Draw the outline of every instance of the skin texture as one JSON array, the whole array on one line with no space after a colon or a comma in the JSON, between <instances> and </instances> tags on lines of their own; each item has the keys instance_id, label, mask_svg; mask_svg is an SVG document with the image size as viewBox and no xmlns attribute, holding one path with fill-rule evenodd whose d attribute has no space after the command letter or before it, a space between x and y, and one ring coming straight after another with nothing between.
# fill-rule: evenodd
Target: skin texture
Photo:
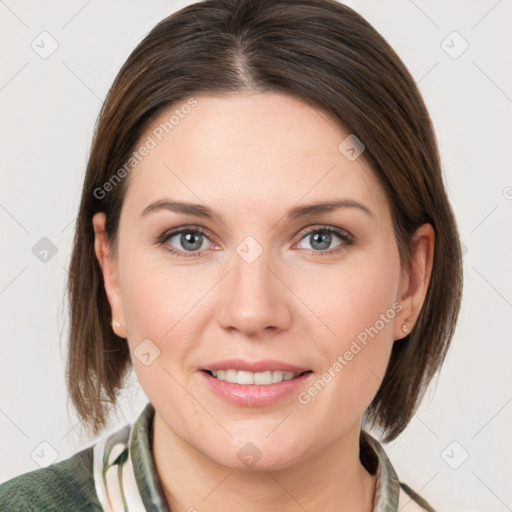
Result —
<instances>
[{"instance_id":1,"label":"skin texture","mask_svg":"<svg viewBox=\"0 0 512 512\"><path fill-rule=\"evenodd\" d=\"M141 386L155 408L153 451L156 469L172 511L198 510L295 511L372 511L375 481L359 461L359 435L362 415L377 392L395 340L405 337L401 327L405 320L411 330L423 303L431 270L434 239L432 227L426 223L416 232L418 243L411 269L401 269L389 206L380 186L362 156L351 162L337 148L348 134L326 114L293 97L276 93L223 96L197 95L198 104L132 171L120 218L118 259L111 259L104 230L105 214L94 215L95 246L118 335L128 339L133 366ZM401 308L351 361L306 406L298 402L296 393L264 408L235 406L212 394L198 370L212 362L230 358L280 360L313 370L305 390L344 354L358 334L371 326L398 302ZM222 216L223 222L162 210L141 217L141 212L152 202L163 198L206 205ZM285 219L287 211L296 206L344 198L364 203L374 215L349 207L297 219ZM173 228L205 229L195 250L174 235L160 245L155 240ZM237 247L248 235L257 241L263 252L250 264L237 253ZM160 355L147 367L132 352L146 338L160 350ZM322 235L324 226L348 231L355 243L349 245L335 234L322 247L311 235ZM247 468L236 454L249 441L263 454L255 466ZM141 142L173 112L163 112L140 138ZM171 254L165 247L182 251L186 256Z\"/></svg>"}]
</instances>

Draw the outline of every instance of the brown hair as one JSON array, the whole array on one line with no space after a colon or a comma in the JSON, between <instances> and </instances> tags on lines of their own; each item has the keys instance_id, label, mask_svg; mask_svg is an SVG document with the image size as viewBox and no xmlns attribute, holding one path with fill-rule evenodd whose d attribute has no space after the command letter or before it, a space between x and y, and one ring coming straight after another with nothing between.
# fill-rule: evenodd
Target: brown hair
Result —
<instances>
[{"instance_id":1,"label":"brown hair","mask_svg":"<svg viewBox=\"0 0 512 512\"><path fill-rule=\"evenodd\" d=\"M120 213L129 180L123 179L106 194L97 193L126 162L151 120L171 105L201 93L226 94L247 91L274 91L293 95L333 116L350 133L354 134L367 146L362 156L372 168L388 198L401 262L406 269L411 257L411 236L421 224L430 223L435 231L434 263L426 298L412 333L394 344L389 364L378 392L366 412L364 419L382 430L384 443L394 439L409 423L430 382L442 363L454 332L462 295L462 257L456 222L445 191L433 125L414 79L394 51L378 32L359 14L334 0L205 0L184 8L158 23L132 52L115 79L99 115L87 167L77 221L68 284L70 303L69 343L66 377L70 398L86 426L95 434L104 426L131 364L127 342L113 334L111 313L94 247L93 215L101 210L107 215L106 232L114 258Z\"/></svg>"}]
</instances>

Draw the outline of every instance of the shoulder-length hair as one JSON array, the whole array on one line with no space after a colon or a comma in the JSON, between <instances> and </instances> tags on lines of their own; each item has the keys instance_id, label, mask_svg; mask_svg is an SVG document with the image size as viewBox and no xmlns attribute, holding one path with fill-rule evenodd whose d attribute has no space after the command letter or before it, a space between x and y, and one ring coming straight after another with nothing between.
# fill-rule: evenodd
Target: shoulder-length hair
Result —
<instances>
[{"instance_id":1,"label":"shoulder-length hair","mask_svg":"<svg viewBox=\"0 0 512 512\"><path fill-rule=\"evenodd\" d=\"M224 94L249 91L287 93L333 116L348 133L354 134L366 145L362 157L370 165L389 201L400 260L405 269L411 262L413 232L421 225L429 222L436 232L433 267L426 297L414 329L403 339L395 342L383 381L365 415L365 421L381 429L384 443L394 439L407 426L434 375L442 364L455 329L462 293L462 256L456 222L445 190L433 125L416 83L394 50L363 17L350 8L334 0L206 0L188 6L160 21L132 52L115 79L100 112L90 152L76 225L68 283L70 310L69 339L66 378L69 395L81 419L94 435L104 426L131 364L128 344L112 332L110 307L104 288L101 270L94 252L93 214L106 212L106 231L112 255L116 257L119 217L129 179L121 179L113 186L111 178L120 175L136 144L154 118L175 103L188 101L193 95L203 93Z\"/></svg>"}]
</instances>

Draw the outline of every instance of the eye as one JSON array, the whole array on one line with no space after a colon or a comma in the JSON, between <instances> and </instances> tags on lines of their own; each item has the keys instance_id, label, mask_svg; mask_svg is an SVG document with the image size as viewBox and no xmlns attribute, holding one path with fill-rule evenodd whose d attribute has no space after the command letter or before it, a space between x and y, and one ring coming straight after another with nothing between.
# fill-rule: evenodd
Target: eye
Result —
<instances>
[{"instance_id":1,"label":"eye","mask_svg":"<svg viewBox=\"0 0 512 512\"><path fill-rule=\"evenodd\" d=\"M198 227L191 228L181 228L173 231L167 232L157 239L157 243L173 254L182 257L200 257L204 255L203 251L210 248L215 245L210 240L204 230ZM340 250L345 246L349 246L354 244L354 239L350 234L343 230L336 228L325 226L320 226L303 233L301 238L297 245L299 245L305 241L309 244L309 247L297 247L301 249L309 250L313 255L326 255L331 254ZM332 245L337 239L341 242L334 246Z\"/></svg>"},{"instance_id":2,"label":"eye","mask_svg":"<svg viewBox=\"0 0 512 512\"><path fill-rule=\"evenodd\" d=\"M165 233L161 236L158 241L160 244L165 246L166 250L170 251L171 253L186 257L203 255L200 252L211 247L205 244L206 240L212 245L203 230L199 228L191 228L183 229Z\"/></svg>"},{"instance_id":3,"label":"eye","mask_svg":"<svg viewBox=\"0 0 512 512\"><path fill-rule=\"evenodd\" d=\"M318 254L331 254L339 250L340 246L353 244L353 239L348 233L342 230L330 227L317 227L305 233L301 239L301 243L304 240L309 243L309 247L305 247L305 249L309 249ZM336 241L336 238L342 242L338 244L333 248L331 244Z\"/></svg>"}]
</instances>

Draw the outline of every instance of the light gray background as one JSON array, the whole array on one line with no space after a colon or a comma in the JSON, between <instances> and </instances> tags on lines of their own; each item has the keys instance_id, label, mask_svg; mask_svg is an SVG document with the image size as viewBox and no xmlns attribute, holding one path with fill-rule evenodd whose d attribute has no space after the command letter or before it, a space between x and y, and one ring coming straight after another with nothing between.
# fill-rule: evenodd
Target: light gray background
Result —
<instances>
[{"instance_id":1,"label":"light gray background","mask_svg":"<svg viewBox=\"0 0 512 512\"><path fill-rule=\"evenodd\" d=\"M512 274L510 267L512 248L511 226L512 214L512 72L510 64L512 0L445 1L395 0L355 0L349 3L379 30L400 55L419 84L434 121L440 147L446 184L464 243L465 292L459 324L446 364L405 433L385 447L400 477L442 511L512 511L512 421L511 342ZM75 415L67 412L64 379L65 337L67 326L64 287L85 165L95 119L112 80L132 49L159 20L192 1L125 1L73 0L54 2L0 0L0 37L2 61L0 68L0 130L1 152L0 224L1 228L0 307L2 335L0 358L0 482L68 456L93 442L82 434ZM119 415L110 424L134 420L147 400L132 374L134 386L122 395ZM45 236L56 246L57 253L44 263L31 250ZM31 46L47 51L52 45L46 30L59 45L54 53L44 60ZM466 43L469 48L455 59Z\"/></svg>"}]
</instances>

